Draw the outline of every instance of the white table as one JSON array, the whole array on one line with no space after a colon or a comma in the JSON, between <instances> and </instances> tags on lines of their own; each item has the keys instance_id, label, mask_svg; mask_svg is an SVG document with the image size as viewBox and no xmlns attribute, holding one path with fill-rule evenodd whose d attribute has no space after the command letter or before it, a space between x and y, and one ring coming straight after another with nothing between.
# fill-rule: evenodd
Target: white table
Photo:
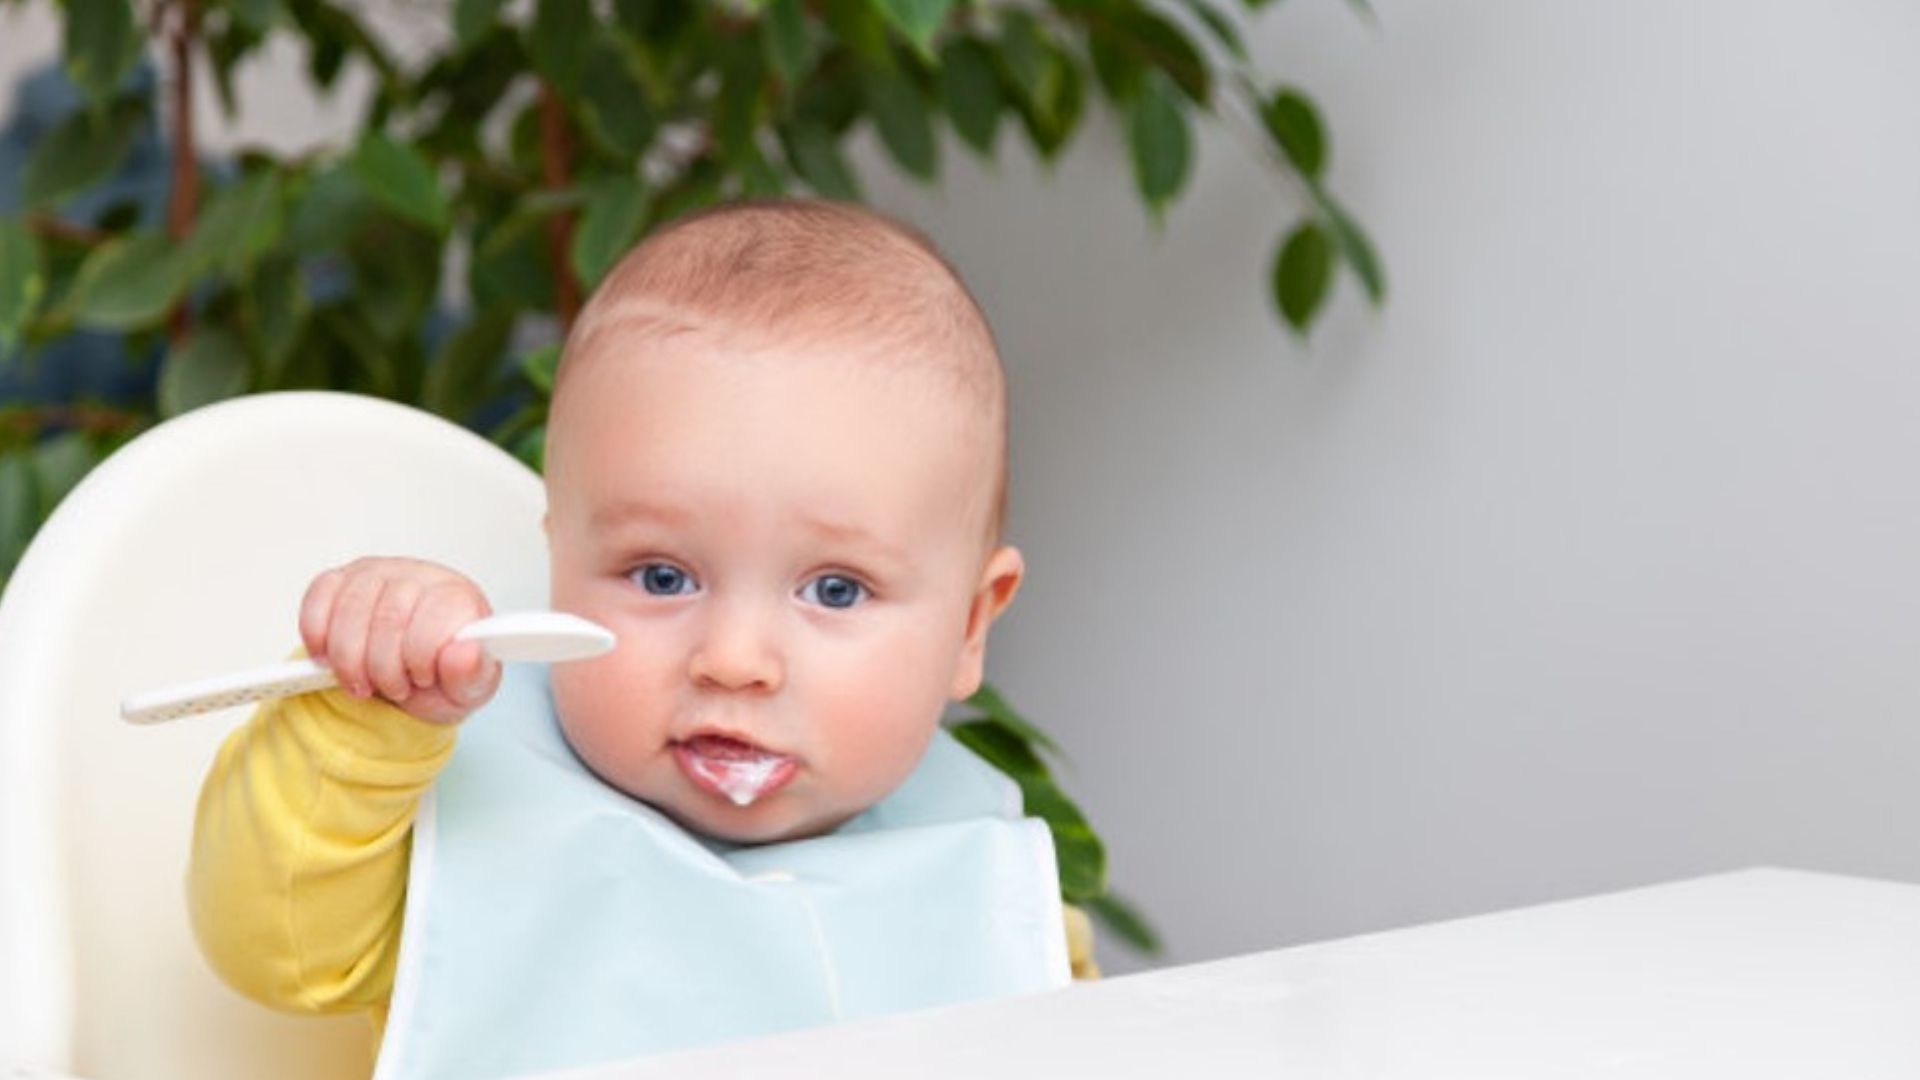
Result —
<instances>
[{"instance_id":1,"label":"white table","mask_svg":"<svg viewBox=\"0 0 1920 1080\"><path fill-rule=\"evenodd\" d=\"M1037 995L891 1017L562 1074L569 1080L632 1080L783 1076L850 1078L1098 1077L1104 1080L1221 1077L1369 1080L1915 1080L1920 1077L1920 886L1772 869L1755 869L1614 894L1170 969Z\"/></svg>"}]
</instances>

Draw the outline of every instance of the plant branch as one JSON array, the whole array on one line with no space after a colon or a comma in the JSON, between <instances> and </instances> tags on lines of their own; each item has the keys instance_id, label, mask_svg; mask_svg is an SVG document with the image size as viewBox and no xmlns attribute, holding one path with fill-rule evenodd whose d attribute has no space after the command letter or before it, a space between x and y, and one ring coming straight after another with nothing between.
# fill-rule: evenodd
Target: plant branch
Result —
<instances>
[{"instance_id":1,"label":"plant branch","mask_svg":"<svg viewBox=\"0 0 1920 1080\"><path fill-rule=\"evenodd\" d=\"M552 191L564 190L571 185L571 146L563 102L551 86L542 82L539 93L539 121L540 151L543 187ZM576 216L573 211L562 211L551 216L547 223L548 254L552 272L555 309L563 334L570 329L580 305L580 287L571 270L570 253Z\"/></svg>"},{"instance_id":2,"label":"plant branch","mask_svg":"<svg viewBox=\"0 0 1920 1080\"><path fill-rule=\"evenodd\" d=\"M168 37L172 74L170 90L171 126L170 134L171 176L167 213L167 233L176 243L183 242L192 230L199 203L199 178L193 124L193 99L192 50L199 27L199 0L174 0L174 16ZM169 339L177 345L190 331L190 314L184 298L176 307L170 319Z\"/></svg>"},{"instance_id":3,"label":"plant branch","mask_svg":"<svg viewBox=\"0 0 1920 1080\"><path fill-rule=\"evenodd\" d=\"M8 434L32 437L45 430L58 428L104 435L122 434L138 429L149 422L148 418L136 412L106 406L75 403L15 406L0 412L0 425Z\"/></svg>"},{"instance_id":4,"label":"plant branch","mask_svg":"<svg viewBox=\"0 0 1920 1080\"><path fill-rule=\"evenodd\" d=\"M1260 118L1262 96L1256 84L1244 74L1240 74L1233 83L1245 97L1239 103L1245 111L1236 113L1223 106L1217 114L1228 133L1241 143L1251 156L1266 163L1271 174L1280 177L1280 183L1291 191L1301 203L1317 212L1320 204L1313 182L1301 174L1289 159L1267 138L1265 125ZM1222 101L1232 102L1232 97L1222 94Z\"/></svg>"},{"instance_id":5,"label":"plant branch","mask_svg":"<svg viewBox=\"0 0 1920 1080\"><path fill-rule=\"evenodd\" d=\"M66 221L50 215L36 214L28 217L26 222L28 227L41 238L68 242L89 246L103 242L112 235L100 230Z\"/></svg>"}]
</instances>

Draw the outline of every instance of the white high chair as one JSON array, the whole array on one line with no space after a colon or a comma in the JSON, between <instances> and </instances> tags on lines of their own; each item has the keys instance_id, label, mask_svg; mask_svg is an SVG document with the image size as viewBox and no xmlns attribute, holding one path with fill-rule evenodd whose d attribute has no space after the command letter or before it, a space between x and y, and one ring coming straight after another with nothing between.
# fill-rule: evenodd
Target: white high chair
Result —
<instances>
[{"instance_id":1,"label":"white high chair","mask_svg":"<svg viewBox=\"0 0 1920 1080\"><path fill-rule=\"evenodd\" d=\"M70 1074L98 1079L351 1078L371 1071L371 1033L363 1018L282 1017L222 986L196 951L185 912L183 878L198 785L220 739L246 717L244 708L142 728L121 722L117 703L128 694L281 660L297 643L297 606L316 572L363 554L407 554L445 562L480 581L497 611L546 607L543 487L532 471L481 438L433 416L388 402L335 393L299 392L246 397L196 411L144 433L110 458L68 496L29 548L0 601L0 1077Z\"/></svg>"}]
</instances>

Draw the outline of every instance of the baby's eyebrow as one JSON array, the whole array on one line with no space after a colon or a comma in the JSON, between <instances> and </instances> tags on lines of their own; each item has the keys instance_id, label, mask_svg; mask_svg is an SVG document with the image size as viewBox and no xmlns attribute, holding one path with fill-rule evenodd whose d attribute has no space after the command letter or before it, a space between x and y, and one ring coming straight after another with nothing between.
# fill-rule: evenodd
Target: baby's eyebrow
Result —
<instances>
[{"instance_id":1,"label":"baby's eyebrow","mask_svg":"<svg viewBox=\"0 0 1920 1080\"><path fill-rule=\"evenodd\" d=\"M655 524L670 528L689 528L695 519L692 511L677 504L644 499L628 499L598 507L591 514L591 526L597 530L608 530L635 524ZM910 563L907 551L882 539L861 526L813 514L801 514L797 523L811 533L829 542L858 550L867 556L900 568Z\"/></svg>"},{"instance_id":2,"label":"baby's eyebrow","mask_svg":"<svg viewBox=\"0 0 1920 1080\"><path fill-rule=\"evenodd\" d=\"M598 531L638 522L656 523L672 527L683 527L690 524L693 516L690 510L675 505L645 500L625 500L595 508L591 516L591 526Z\"/></svg>"},{"instance_id":3,"label":"baby's eyebrow","mask_svg":"<svg viewBox=\"0 0 1920 1080\"><path fill-rule=\"evenodd\" d=\"M898 566L908 563L907 553L902 549L883 540L861 527L813 515L802 515L799 523L812 532L832 542L862 549L867 553Z\"/></svg>"}]
</instances>

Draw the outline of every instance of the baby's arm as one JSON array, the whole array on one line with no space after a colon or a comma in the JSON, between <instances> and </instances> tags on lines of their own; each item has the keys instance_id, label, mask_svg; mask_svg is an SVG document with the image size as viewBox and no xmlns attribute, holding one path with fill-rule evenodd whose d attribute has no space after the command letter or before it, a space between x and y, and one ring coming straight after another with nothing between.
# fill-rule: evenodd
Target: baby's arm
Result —
<instances>
[{"instance_id":1,"label":"baby's arm","mask_svg":"<svg viewBox=\"0 0 1920 1080\"><path fill-rule=\"evenodd\" d=\"M224 743L200 793L188 879L190 915L204 954L228 982L254 999L285 1009L314 1012L383 1008L391 992L403 908L413 815L420 796L451 754L456 723L493 694L500 669L472 643L451 641L458 628L488 613L487 603L473 583L443 568L407 560L363 560L317 577L302 604L301 633L308 652L335 669L343 689L288 698L265 705Z\"/></svg>"}]
</instances>

